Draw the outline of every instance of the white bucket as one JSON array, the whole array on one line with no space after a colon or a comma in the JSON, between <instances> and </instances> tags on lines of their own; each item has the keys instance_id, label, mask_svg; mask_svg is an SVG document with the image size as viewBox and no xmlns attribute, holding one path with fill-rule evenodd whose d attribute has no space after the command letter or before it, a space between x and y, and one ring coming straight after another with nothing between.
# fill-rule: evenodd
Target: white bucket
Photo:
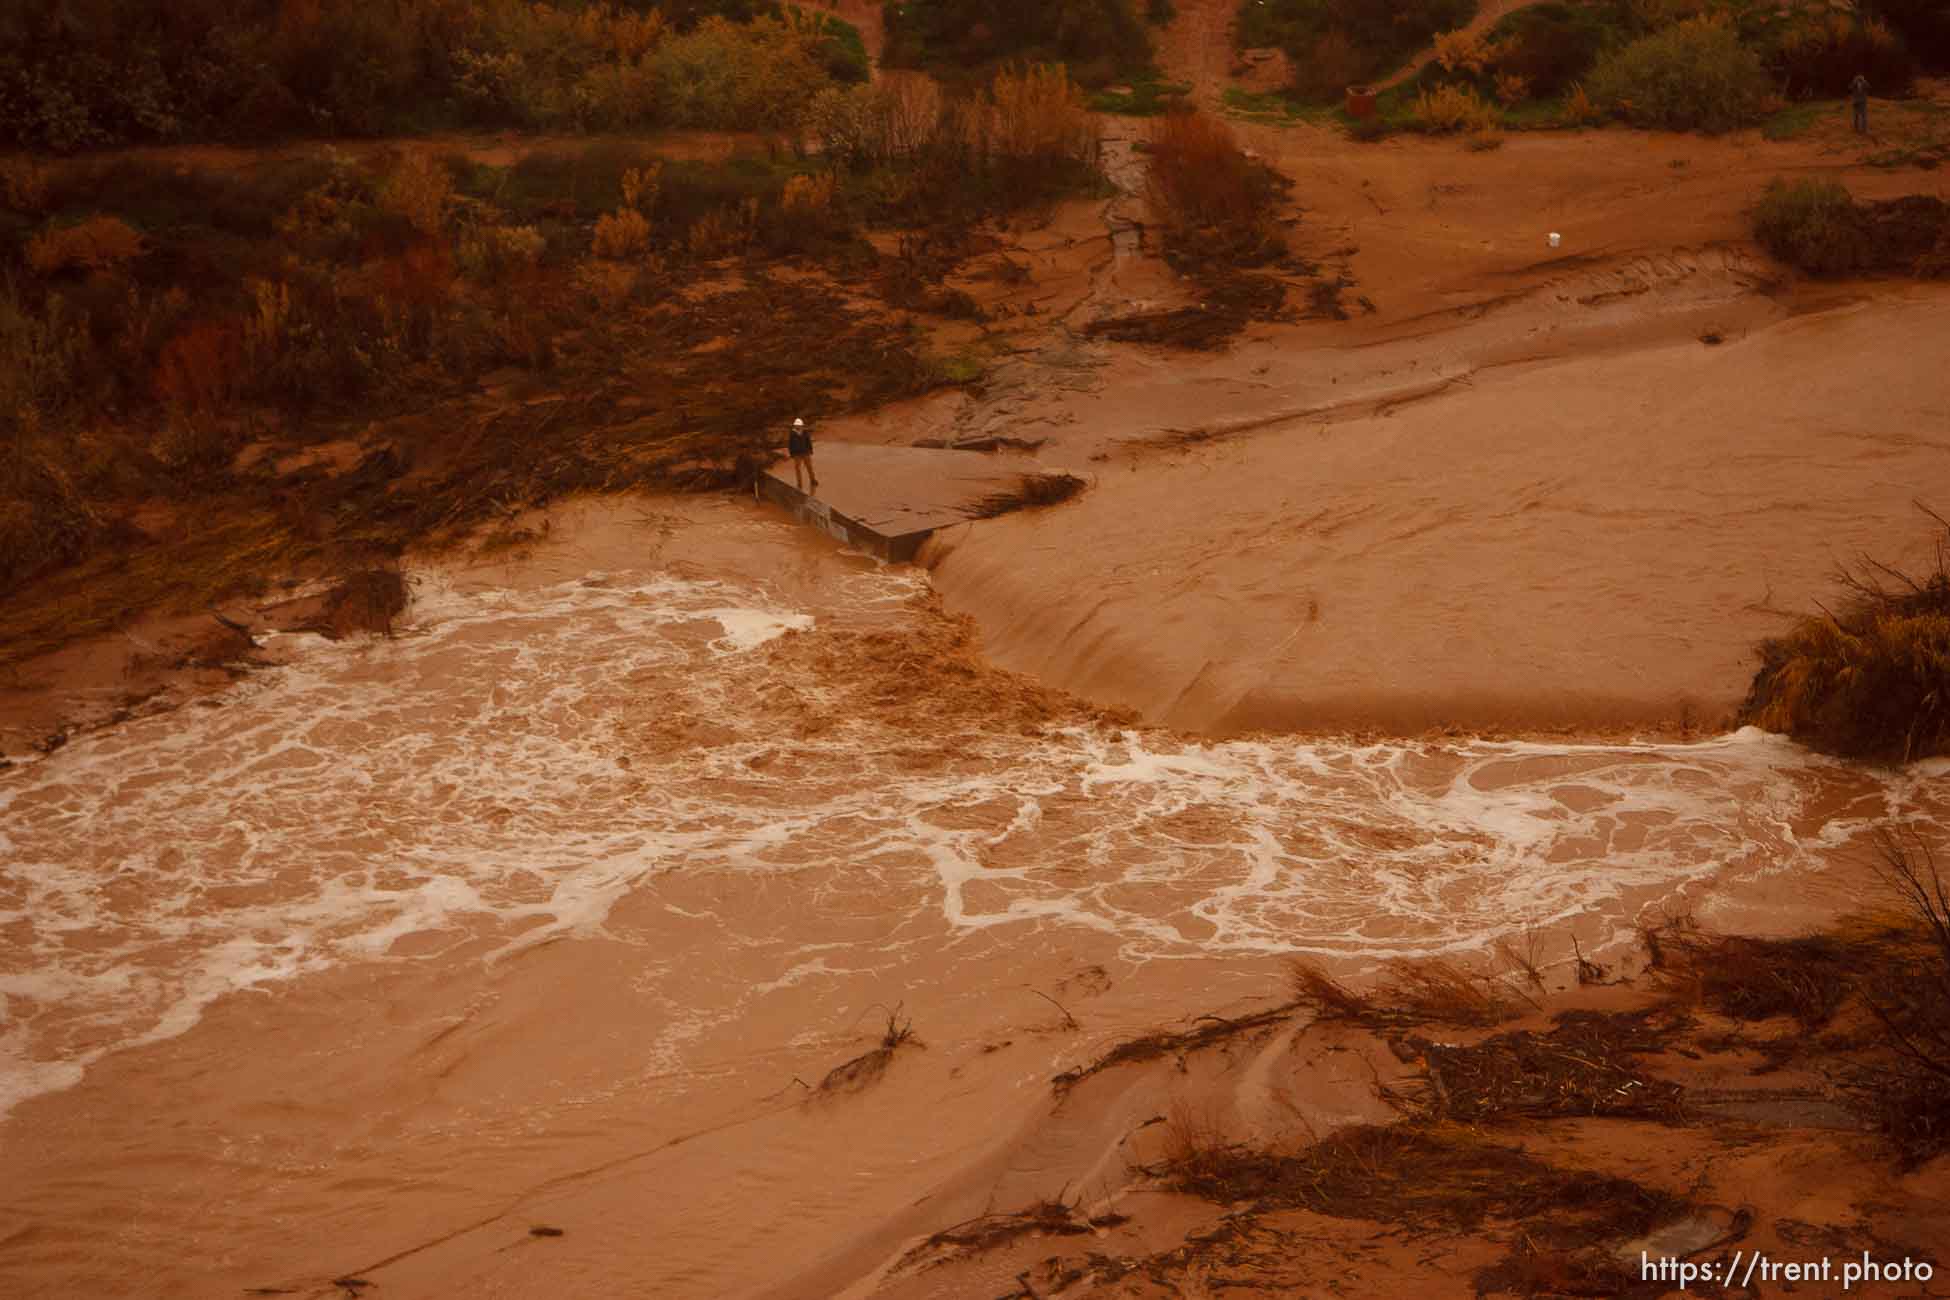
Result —
<instances>
[{"instance_id":1,"label":"white bucket","mask_svg":"<svg viewBox=\"0 0 1950 1300\"><path fill-rule=\"evenodd\" d=\"M1559 232L1550 232L1548 236L1548 243L1551 248L1556 248L1560 246L1561 238Z\"/></svg>"}]
</instances>

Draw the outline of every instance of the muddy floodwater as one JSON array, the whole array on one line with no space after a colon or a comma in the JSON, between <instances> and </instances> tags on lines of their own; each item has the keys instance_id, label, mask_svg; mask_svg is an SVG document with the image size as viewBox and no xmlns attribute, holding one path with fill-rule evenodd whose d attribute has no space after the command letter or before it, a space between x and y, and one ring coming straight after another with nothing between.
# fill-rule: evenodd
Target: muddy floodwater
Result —
<instances>
[{"instance_id":1,"label":"muddy floodwater","mask_svg":"<svg viewBox=\"0 0 1950 1300\"><path fill-rule=\"evenodd\" d=\"M885 1265L925 1204L1007 1176L1116 1177L1107 1149L1020 1144L1025 1122L1049 1107L1048 1079L1131 1031L1282 998L1281 959L1313 953L1353 978L1395 956L1443 953L1478 962L1496 939L1543 931L1552 961L1622 959L1636 918L1683 910L1728 927L1780 931L1843 909L1864 890L1867 831L1892 813L1942 823L1942 763L1893 777L1833 763L1751 730L1681 744L1201 739L1137 727L983 665L919 573L836 554L746 504L730 502L608 517L587 551L422 577L402 636L368 643L284 637L266 649L279 663L187 709L94 734L0 778L0 1294L224 1294L367 1275L393 1295L834 1295ZM830 1074L875 1047L893 1015L924 1045L879 1069Z\"/></svg>"}]
</instances>

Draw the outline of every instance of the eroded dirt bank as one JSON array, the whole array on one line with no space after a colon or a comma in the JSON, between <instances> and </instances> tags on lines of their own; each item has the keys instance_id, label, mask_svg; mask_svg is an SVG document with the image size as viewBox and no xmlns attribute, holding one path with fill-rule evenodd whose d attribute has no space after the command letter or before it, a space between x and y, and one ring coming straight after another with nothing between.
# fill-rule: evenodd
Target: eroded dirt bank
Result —
<instances>
[{"instance_id":1,"label":"eroded dirt bank","mask_svg":"<svg viewBox=\"0 0 1950 1300\"><path fill-rule=\"evenodd\" d=\"M1950 477L1950 404L1942 373L1950 354L1950 295L1919 291L1782 321L1712 347L1692 338L1625 351L1455 374L1393 404L1358 397L1227 440L1143 446L1096 463L1095 488L1060 512L983 522L942 537L926 558L952 609L975 613L997 661L1170 725L1220 733L1313 727L1596 726L1722 719L1746 690L1753 643L1826 594L1837 562L1866 552L1899 559L1928 536L1910 503ZM1342 352L1282 353L1242 348L1235 363L1295 386L1333 387ZM1143 396L1105 391L1092 418L1113 421Z\"/></svg>"},{"instance_id":2,"label":"eroded dirt bank","mask_svg":"<svg viewBox=\"0 0 1950 1300\"><path fill-rule=\"evenodd\" d=\"M1091 321L1196 303L1197 286L1161 273L1143 205L1127 197L1022 234L1008 254L1031 274L1004 290L971 279L969 289L1004 320L1057 320L1053 341L1021 347L972 394L833 428L831 436L1029 444L1042 464L1088 475L1093 490L1061 510L979 523L943 536L926 559L950 609L973 614L998 662L1153 720L1222 735L1262 728L1615 727L1722 721L1746 689L1751 644L1827 593L1836 564L1865 552L1896 562L1914 559L1933 531L1911 504L1950 480L1949 295L1940 285L1801 282L1750 244L1746 210L1775 175L1831 175L1864 196L1944 192L1937 173L1865 165L1870 149L1825 121L1805 138L1777 143L1750 131L1716 139L1602 132L1514 137L1490 155L1429 138L1359 145L1317 128L1245 127L1246 140L1296 183L1289 232L1296 254L1341 287L1323 307L1297 278L1288 293L1297 321L1256 323L1216 354L1085 341ZM1888 115L1928 123L1933 100Z\"/></svg>"}]
</instances>

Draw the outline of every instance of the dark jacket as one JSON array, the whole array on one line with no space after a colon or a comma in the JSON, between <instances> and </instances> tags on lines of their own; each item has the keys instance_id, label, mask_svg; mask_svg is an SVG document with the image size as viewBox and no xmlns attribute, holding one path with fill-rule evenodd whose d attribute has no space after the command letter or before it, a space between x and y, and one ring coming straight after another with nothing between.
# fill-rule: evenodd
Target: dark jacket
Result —
<instances>
[{"instance_id":1,"label":"dark jacket","mask_svg":"<svg viewBox=\"0 0 1950 1300\"><path fill-rule=\"evenodd\" d=\"M795 428L790 431L788 439L788 451L791 456L808 456L812 454L812 439L809 429Z\"/></svg>"}]
</instances>

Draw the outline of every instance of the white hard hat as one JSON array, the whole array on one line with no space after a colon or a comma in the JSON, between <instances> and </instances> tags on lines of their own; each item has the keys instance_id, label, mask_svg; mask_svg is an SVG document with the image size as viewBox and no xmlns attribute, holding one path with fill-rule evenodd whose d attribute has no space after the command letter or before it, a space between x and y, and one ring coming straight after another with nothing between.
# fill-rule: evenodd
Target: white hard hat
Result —
<instances>
[{"instance_id":1,"label":"white hard hat","mask_svg":"<svg viewBox=\"0 0 1950 1300\"><path fill-rule=\"evenodd\" d=\"M794 418L793 427L798 428L804 428L804 423L803 419Z\"/></svg>"}]
</instances>

